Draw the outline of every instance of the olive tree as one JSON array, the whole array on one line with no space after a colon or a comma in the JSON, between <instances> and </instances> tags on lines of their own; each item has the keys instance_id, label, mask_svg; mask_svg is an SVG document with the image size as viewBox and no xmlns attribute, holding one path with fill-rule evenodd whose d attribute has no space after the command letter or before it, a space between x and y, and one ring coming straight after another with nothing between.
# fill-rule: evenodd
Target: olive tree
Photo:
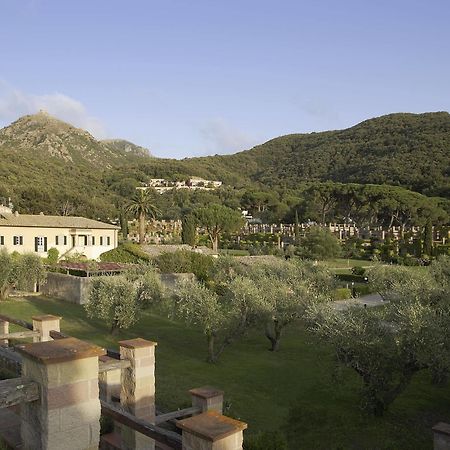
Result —
<instances>
[{"instance_id":1,"label":"olive tree","mask_svg":"<svg viewBox=\"0 0 450 450\"><path fill-rule=\"evenodd\" d=\"M369 276L388 301L382 308L369 308L353 307L343 311L338 311L329 305L312 304L308 309L311 330L331 344L339 362L352 369L360 376L362 383L362 407L374 415L382 415L396 398L409 384L415 374L423 370L430 370L434 382L443 384L447 381L450 370L450 293L449 284L445 284L439 276L448 272L449 258L434 262L432 267L423 271L398 267L378 268L370 272Z\"/></svg>"},{"instance_id":2,"label":"olive tree","mask_svg":"<svg viewBox=\"0 0 450 450\"><path fill-rule=\"evenodd\" d=\"M8 297L10 290L14 287L19 290L32 291L36 284L43 284L46 280L46 272L41 258L33 253L29 253L21 255L17 254L9 254L5 249L0 252L0 300L4 300Z\"/></svg>"},{"instance_id":3,"label":"olive tree","mask_svg":"<svg viewBox=\"0 0 450 450\"><path fill-rule=\"evenodd\" d=\"M109 326L111 334L115 334L120 329L124 329L128 328L138 320L138 314L137 291L136 284L129 280L124 276L111 276L109 277L98 277L92 278L89 293L88 300L84 307L87 313L88 317L101 319Z\"/></svg>"},{"instance_id":4,"label":"olive tree","mask_svg":"<svg viewBox=\"0 0 450 450\"><path fill-rule=\"evenodd\" d=\"M330 272L322 266L315 266L308 262L299 262L293 263L282 261L275 261L270 263L257 264L249 268L247 275L253 279L258 287L262 300L266 306L267 315L265 322L265 335L271 343L270 351L278 351L283 331L291 323L304 317L306 309L311 303L331 300L331 290L334 281Z\"/></svg>"},{"instance_id":5,"label":"olive tree","mask_svg":"<svg viewBox=\"0 0 450 450\"><path fill-rule=\"evenodd\" d=\"M243 336L247 330L256 324L261 316L264 305L258 290L252 280L241 276L237 276L223 285L217 290L209 288L201 282L194 280L189 280L179 284L176 293L174 311L175 316L190 324L198 326L206 336L208 347L208 362L216 362L225 349L233 342Z\"/></svg>"},{"instance_id":6,"label":"olive tree","mask_svg":"<svg viewBox=\"0 0 450 450\"><path fill-rule=\"evenodd\" d=\"M156 306L162 303L165 298L165 290L159 274L152 268L147 266L142 266L127 271L123 274L118 276L100 277L92 278L91 284L89 292L88 301L84 306L89 318L98 318L106 322L110 329L111 333L115 333L120 329L124 329L128 328L138 320L140 310Z\"/></svg>"}]
</instances>

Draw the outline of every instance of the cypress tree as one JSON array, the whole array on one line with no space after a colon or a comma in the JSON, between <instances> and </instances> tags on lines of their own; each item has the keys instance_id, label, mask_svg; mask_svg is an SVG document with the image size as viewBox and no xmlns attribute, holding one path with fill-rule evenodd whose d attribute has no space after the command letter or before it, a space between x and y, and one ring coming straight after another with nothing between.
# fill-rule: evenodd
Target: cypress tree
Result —
<instances>
[{"instance_id":1,"label":"cypress tree","mask_svg":"<svg viewBox=\"0 0 450 450\"><path fill-rule=\"evenodd\" d=\"M197 225L196 218L191 214L190 214L183 217L182 222L182 227L181 236L183 244L187 244L191 246L195 246L197 242Z\"/></svg>"},{"instance_id":2,"label":"cypress tree","mask_svg":"<svg viewBox=\"0 0 450 450\"><path fill-rule=\"evenodd\" d=\"M298 212L296 209L295 214L295 223L294 232L295 244L298 245L300 237L299 221Z\"/></svg>"},{"instance_id":3,"label":"cypress tree","mask_svg":"<svg viewBox=\"0 0 450 450\"><path fill-rule=\"evenodd\" d=\"M427 223L426 223L424 232L423 241L423 251L426 255L431 256L432 256L433 252L433 235L432 224L431 219L428 219Z\"/></svg>"},{"instance_id":4,"label":"cypress tree","mask_svg":"<svg viewBox=\"0 0 450 450\"><path fill-rule=\"evenodd\" d=\"M128 236L128 219L126 214L123 209L120 212L120 217L119 217L121 229L121 233L124 240L127 240Z\"/></svg>"}]
</instances>

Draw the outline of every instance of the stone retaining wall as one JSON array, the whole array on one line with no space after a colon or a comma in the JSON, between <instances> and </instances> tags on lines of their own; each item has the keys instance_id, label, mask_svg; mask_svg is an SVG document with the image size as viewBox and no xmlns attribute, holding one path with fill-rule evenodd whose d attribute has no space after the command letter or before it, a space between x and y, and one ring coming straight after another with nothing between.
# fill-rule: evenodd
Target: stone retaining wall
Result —
<instances>
[{"instance_id":1,"label":"stone retaining wall","mask_svg":"<svg viewBox=\"0 0 450 450\"><path fill-rule=\"evenodd\" d=\"M87 302L89 285L90 283L90 278L85 277L81 277L65 274L50 272L47 275L47 282L41 288L42 294L57 298L69 302L77 304L83 304Z\"/></svg>"}]
</instances>

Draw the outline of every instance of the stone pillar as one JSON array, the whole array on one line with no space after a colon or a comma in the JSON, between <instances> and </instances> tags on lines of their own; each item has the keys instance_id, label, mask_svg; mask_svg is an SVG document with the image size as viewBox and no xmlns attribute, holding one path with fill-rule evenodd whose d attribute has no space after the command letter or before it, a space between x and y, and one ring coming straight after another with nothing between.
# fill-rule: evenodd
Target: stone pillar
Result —
<instances>
[{"instance_id":1,"label":"stone pillar","mask_svg":"<svg viewBox=\"0 0 450 450\"><path fill-rule=\"evenodd\" d=\"M121 359L125 359L131 361L131 367L121 370L121 392L120 394L121 404L124 409L136 417L154 424L155 416L155 376L154 372L155 368L155 349L156 343L139 338L119 342ZM155 448L155 441L129 428L124 426L122 429L122 444L124 449L129 450L146 450Z\"/></svg>"},{"instance_id":2,"label":"stone pillar","mask_svg":"<svg viewBox=\"0 0 450 450\"><path fill-rule=\"evenodd\" d=\"M121 369L116 369L112 370L109 370L105 372L99 373L99 380L100 398L106 402L111 403L115 399L120 399L121 383ZM99 361L104 362L110 361L115 359L105 355L99 357Z\"/></svg>"},{"instance_id":3,"label":"stone pillar","mask_svg":"<svg viewBox=\"0 0 450 450\"><path fill-rule=\"evenodd\" d=\"M0 334L8 334L9 332L9 322L7 321L0 320ZM0 339L0 346L5 345L7 346L8 344L8 339Z\"/></svg>"},{"instance_id":4,"label":"stone pillar","mask_svg":"<svg viewBox=\"0 0 450 450\"><path fill-rule=\"evenodd\" d=\"M75 338L66 338L52 341L21 345L16 347L22 355L22 375L38 383L40 388L40 401L21 404L21 436L24 450L59 450L63 449L80 450L97 450L99 443L101 411L100 407L98 381L98 356L105 354L105 350Z\"/></svg>"},{"instance_id":5,"label":"stone pillar","mask_svg":"<svg viewBox=\"0 0 450 450\"><path fill-rule=\"evenodd\" d=\"M247 424L222 415L214 411L209 411L177 422L177 426L182 429L182 450L242 450L243 446L243 430L247 429Z\"/></svg>"},{"instance_id":6,"label":"stone pillar","mask_svg":"<svg viewBox=\"0 0 450 450\"><path fill-rule=\"evenodd\" d=\"M223 391L218 390L211 387L208 386L204 387L192 389L188 392L191 394L192 406L196 406L201 408L202 412L213 410L221 414L223 413Z\"/></svg>"},{"instance_id":7,"label":"stone pillar","mask_svg":"<svg viewBox=\"0 0 450 450\"><path fill-rule=\"evenodd\" d=\"M61 317L57 316L49 315L43 315L39 316L32 316L33 324L33 331L39 331L41 335L37 337L33 338L33 342L42 342L51 341L52 339L50 336L50 331L60 331L60 323Z\"/></svg>"},{"instance_id":8,"label":"stone pillar","mask_svg":"<svg viewBox=\"0 0 450 450\"><path fill-rule=\"evenodd\" d=\"M441 422L432 427L434 439L434 450L450 450L450 424Z\"/></svg>"}]
</instances>

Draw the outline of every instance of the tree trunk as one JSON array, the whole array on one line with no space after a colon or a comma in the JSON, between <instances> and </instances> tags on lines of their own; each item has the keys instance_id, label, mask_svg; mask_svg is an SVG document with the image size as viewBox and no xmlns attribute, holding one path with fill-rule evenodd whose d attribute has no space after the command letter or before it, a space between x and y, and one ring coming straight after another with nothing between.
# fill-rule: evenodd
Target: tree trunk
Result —
<instances>
[{"instance_id":1,"label":"tree trunk","mask_svg":"<svg viewBox=\"0 0 450 450\"><path fill-rule=\"evenodd\" d=\"M139 244L142 245L144 244L145 236L145 216L144 214L140 214L139 217Z\"/></svg>"},{"instance_id":2,"label":"tree trunk","mask_svg":"<svg viewBox=\"0 0 450 450\"><path fill-rule=\"evenodd\" d=\"M269 323L266 325L266 329L265 334L271 343L271 346L270 351L271 351L275 352L279 350L280 342L282 331L282 327L277 320L274 320L273 323Z\"/></svg>"},{"instance_id":3,"label":"tree trunk","mask_svg":"<svg viewBox=\"0 0 450 450\"><path fill-rule=\"evenodd\" d=\"M213 334L209 334L207 335L208 351L208 355L207 362L210 363L215 363L216 361L216 357L214 349L214 343L215 339Z\"/></svg>"},{"instance_id":4,"label":"tree trunk","mask_svg":"<svg viewBox=\"0 0 450 450\"><path fill-rule=\"evenodd\" d=\"M0 301L5 300L8 298L9 290L10 287L8 283L4 283L6 284L0 287Z\"/></svg>"},{"instance_id":5,"label":"tree trunk","mask_svg":"<svg viewBox=\"0 0 450 450\"><path fill-rule=\"evenodd\" d=\"M214 253L218 253L219 243L218 237L217 235L211 238L212 242L212 249Z\"/></svg>"}]
</instances>

